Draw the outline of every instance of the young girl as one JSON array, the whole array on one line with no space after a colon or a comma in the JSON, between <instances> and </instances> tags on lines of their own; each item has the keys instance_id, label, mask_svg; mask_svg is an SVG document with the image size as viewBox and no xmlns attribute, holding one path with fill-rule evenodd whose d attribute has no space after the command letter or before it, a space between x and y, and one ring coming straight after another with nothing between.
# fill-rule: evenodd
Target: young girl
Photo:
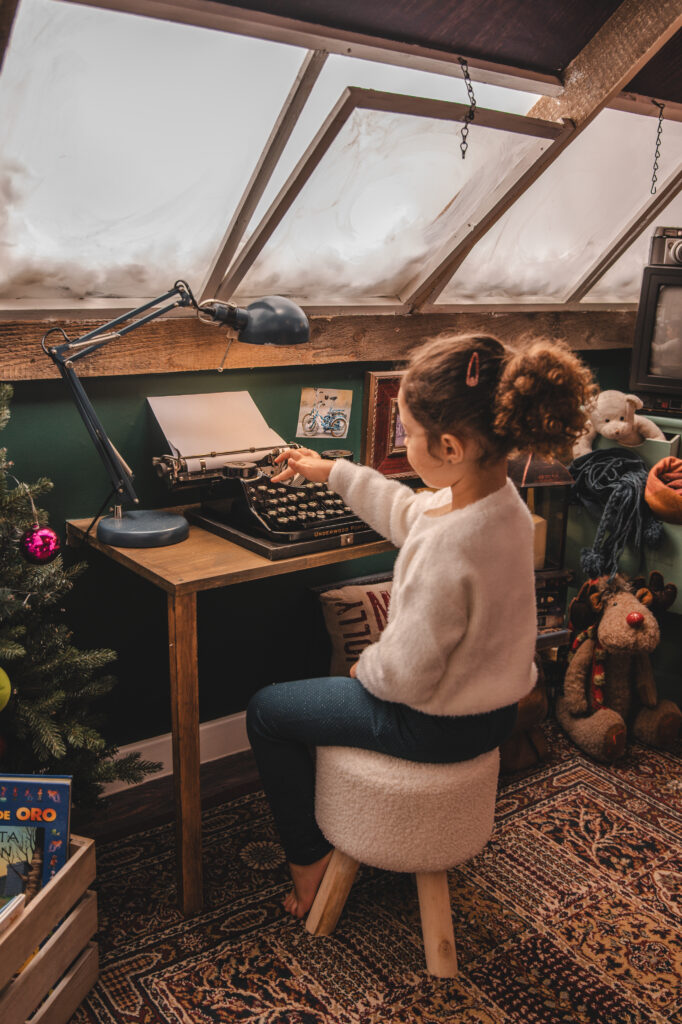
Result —
<instances>
[{"instance_id":1,"label":"young girl","mask_svg":"<svg viewBox=\"0 0 682 1024\"><path fill-rule=\"evenodd\" d=\"M276 460L287 465L273 480L286 480L297 474L330 485L362 519L398 547L387 625L378 643L365 649L347 677L329 677L274 684L256 693L246 712L249 737L295 884L284 905L295 917L303 917L312 904L332 849L314 821L314 747L322 744L360 747L419 762L446 763L469 759L500 745L514 727L517 702L532 689L535 678L534 653L537 633L533 560L533 527L530 514L507 474L507 455L516 448L540 453L565 452L584 429L584 408L595 390L590 373L567 348L539 342L516 354L491 337L467 336L434 339L416 351L402 380L397 406L406 435L407 457L416 474L435 491L418 493L370 468L343 461L327 461L307 449L286 450Z\"/></svg>"}]
</instances>

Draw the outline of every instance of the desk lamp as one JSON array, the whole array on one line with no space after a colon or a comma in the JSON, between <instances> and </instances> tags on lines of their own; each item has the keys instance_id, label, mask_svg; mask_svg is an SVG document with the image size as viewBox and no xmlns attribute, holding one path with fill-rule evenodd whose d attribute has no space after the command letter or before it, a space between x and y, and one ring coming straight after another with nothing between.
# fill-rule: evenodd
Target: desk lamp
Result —
<instances>
[{"instance_id":1,"label":"desk lamp","mask_svg":"<svg viewBox=\"0 0 682 1024\"><path fill-rule=\"evenodd\" d=\"M138 506L139 500L132 485L133 473L108 437L75 371L74 364L103 346L177 307L193 307L202 322L234 328L240 341L250 344L295 345L309 342L309 324L303 311L292 301L280 296L272 296L257 300L244 309L213 299L197 303L187 283L180 280L166 293L94 329L76 340L70 340L62 328L51 328L41 339L42 348L56 366L65 381L112 483L112 489L89 529L110 501L114 500L113 515L104 517L98 522L97 537L101 542L120 547L157 547L178 543L188 537L189 525L183 516L172 512L156 510L122 510L124 500ZM57 345L48 344L46 339L55 332L64 339Z\"/></svg>"}]
</instances>

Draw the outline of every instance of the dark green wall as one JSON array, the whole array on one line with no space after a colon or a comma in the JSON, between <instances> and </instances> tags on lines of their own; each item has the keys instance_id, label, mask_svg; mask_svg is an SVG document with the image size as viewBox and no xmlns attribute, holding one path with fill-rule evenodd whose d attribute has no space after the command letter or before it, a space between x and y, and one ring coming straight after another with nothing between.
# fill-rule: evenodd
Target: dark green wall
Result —
<instances>
[{"instance_id":1,"label":"dark green wall","mask_svg":"<svg viewBox=\"0 0 682 1024\"><path fill-rule=\"evenodd\" d=\"M626 348L622 349L606 350L595 352L581 352L582 359L593 369L601 389L628 390L631 350Z\"/></svg>"},{"instance_id":2,"label":"dark green wall","mask_svg":"<svg viewBox=\"0 0 682 1024\"><path fill-rule=\"evenodd\" d=\"M315 603L308 588L328 582L391 568L394 555L388 554L199 595L201 718L205 720L243 710L252 691L271 681L325 672L326 660ZM354 391L348 439L338 441L317 439L305 443L318 449L347 446L360 455L364 364L238 372L177 374L85 380L86 390L111 439L135 472L135 485L143 509L199 500L198 493L171 494L152 469L151 458L168 450L146 401L146 396L248 390L271 427L287 440L294 440L302 386L319 386ZM80 647L113 647L118 653L116 672L120 683L102 707L106 714L103 730L114 743L122 744L170 731L165 594L96 553L88 553L89 569L80 579L68 603L67 614ZM16 383L9 424L0 438L15 464L14 475L27 482L46 474L54 483L54 491L42 500L54 528L63 535L64 520L94 515L109 492L109 480L62 381ZM76 553L65 550L65 559L73 559Z\"/></svg>"},{"instance_id":3,"label":"dark green wall","mask_svg":"<svg viewBox=\"0 0 682 1024\"><path fill-rule=\"evenodd\" d=\"M199 626L201 713L202 721L243 710L251 693L267 682L325 672L325 658L316 606L308 588L327 582L391 568L393 555L385 555L199 595ZM165 453L164 445L146 401L146 396L248 390L271 427L288 440L294 438L302 386L353 389L353 402L349 437L342 441L311 441L311 448L349 447L359 459L364 372L389 365L346 364L217 373L197 373L91 379L84 384L109 436L134 470L141 507L156 507L194 500L192 495L171 496L151 468L152 456ZM113 647L118 653L118 686L103 706L105 735L118 745L170 731L165 594L103 557L91 552L89 566L71 596L66 613L80 647ZM64 519L94 515L108 494L109 481L62 381L16 383L10 422L0 439L14 461L16 477L25 482L46 474L54 481L54 490L42 503L50 514L52 526L63 533ZM629 350L592 353L588 358L603 387L627 389Z\"/></svg>"}]
</instances>

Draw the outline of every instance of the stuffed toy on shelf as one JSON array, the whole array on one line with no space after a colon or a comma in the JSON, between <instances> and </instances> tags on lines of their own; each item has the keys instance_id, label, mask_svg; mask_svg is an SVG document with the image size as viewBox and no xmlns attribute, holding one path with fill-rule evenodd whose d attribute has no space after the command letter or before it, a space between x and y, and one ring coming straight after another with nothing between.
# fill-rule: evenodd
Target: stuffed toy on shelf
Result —
<instances>
[{"instance_id":1,"label":"stuffed toy on shelf","mask_svg":"<svg viewBox=\"0 0 682 1024\"><path fill-rule=\"evenodd\" d=\"M652 571L647 587L641 579L631 581L621 575L599 577L584 583L569 610L570 624L576 634L564 683L564 693L557 699L556 714L560 725L577 746L596 760L611 763L624 753L628 732L636 739L648 745L665 748L675 741L682 723L682 711L673 701L658 698L649 655L659 643L660 631L653 610L662 611L671 606L677 595L676 586L664 583L660 573Z\"/></svg>"},{"instance_id":2,"label":"stuffed toy on shelf","mask_svg":"<svg viewBox=\"0 0 682 1024\"><path fill-rule=\"evenodd\" d=\"M648 439L665 440L664 432L649 418L637 414L637 410L642 408L644 402L635 395L613 390L607 390L599 393L594 402L586 408L588 419L585 432L578 438L573 449L573 457L577 458L591 451L594 440L600 435L617 444L632 447L637 446Z\"/></svg>"}]
</instances>

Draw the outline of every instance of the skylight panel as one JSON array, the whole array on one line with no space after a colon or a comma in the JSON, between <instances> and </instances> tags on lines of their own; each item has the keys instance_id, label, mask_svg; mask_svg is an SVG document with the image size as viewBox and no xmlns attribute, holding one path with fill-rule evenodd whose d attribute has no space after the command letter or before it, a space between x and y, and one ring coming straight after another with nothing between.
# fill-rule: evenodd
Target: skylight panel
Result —
<instances>
[{"instance_id":1,"label":"skylight panel","mask_svg":"<svg viewBox=\"0 0 682 1024\"><path fill-rule=\"evenodd\" d=\"M639 301L643 270L648 263L650 243L656 226L679 227L682 223L682 194L678 194L662 211L651 225L646 228L632 244L586 295L583 301L599 303L622 302L635 303Z\"/></svg>"},{"instance_id":2,"label":"skylight panel","mask_svg":"<svg viewBox=\"0 0 682 1024\"><path fill-rule=\"evenodd\" d=\"M33 299L39 304L104 297L141 298L164 292L179 276L198 287L254 167L305 55L302 49L261 40L47 0L22 0L0 80L0 190L5 204L0 219L0 299Z\"/></svg>"},{"instance_id":3,"label":"skylight panel","mask_svg":"<svg viewBox=\"0 0 682 1024\"><path fill-rule=\"evenodd\" d=\"M563 302L588 268L600 257L649 195L657 123L655 118L606 109L557 159L484 236L465 259L439 297L436 304L543 302ZM682 123L664 122L658 180L663 182L682 160Z\"/></svg>"},{"instance_id":4,"label":"skylight panel","mask_svg":"<svg viewBox=\"0 0 682 1024\"><path fill-rule=\"evenodd\" d=\"M273 290L307 304L332 305L398 302L399 291L419 273L427 257L442 247L486 196L494 191L503 172L536 158L551 142L547 139L474 123L470 133L466 161L460 156L461 123L388 110L362 109L362 104L353 112L241 282L236 282L235 295L239 300Z\"/></svg>"},{"instance_id":5,"label":"skylight panel","mask_svg":"<svg viewBox=\"0 0 682 1024\"><path fill-rule=\"evenodd\" d=\"M351 86L468 104L467 91L463 79L439 74L332 54L327 57L325 65L290 138L269 184L253 216L246 237L261 218L313 138L320 125L346 87ZM531 108L539 97L530 93L485 84L473 81L477 105L485 108L523 115Z\"/></svg>"}]
</instances>

